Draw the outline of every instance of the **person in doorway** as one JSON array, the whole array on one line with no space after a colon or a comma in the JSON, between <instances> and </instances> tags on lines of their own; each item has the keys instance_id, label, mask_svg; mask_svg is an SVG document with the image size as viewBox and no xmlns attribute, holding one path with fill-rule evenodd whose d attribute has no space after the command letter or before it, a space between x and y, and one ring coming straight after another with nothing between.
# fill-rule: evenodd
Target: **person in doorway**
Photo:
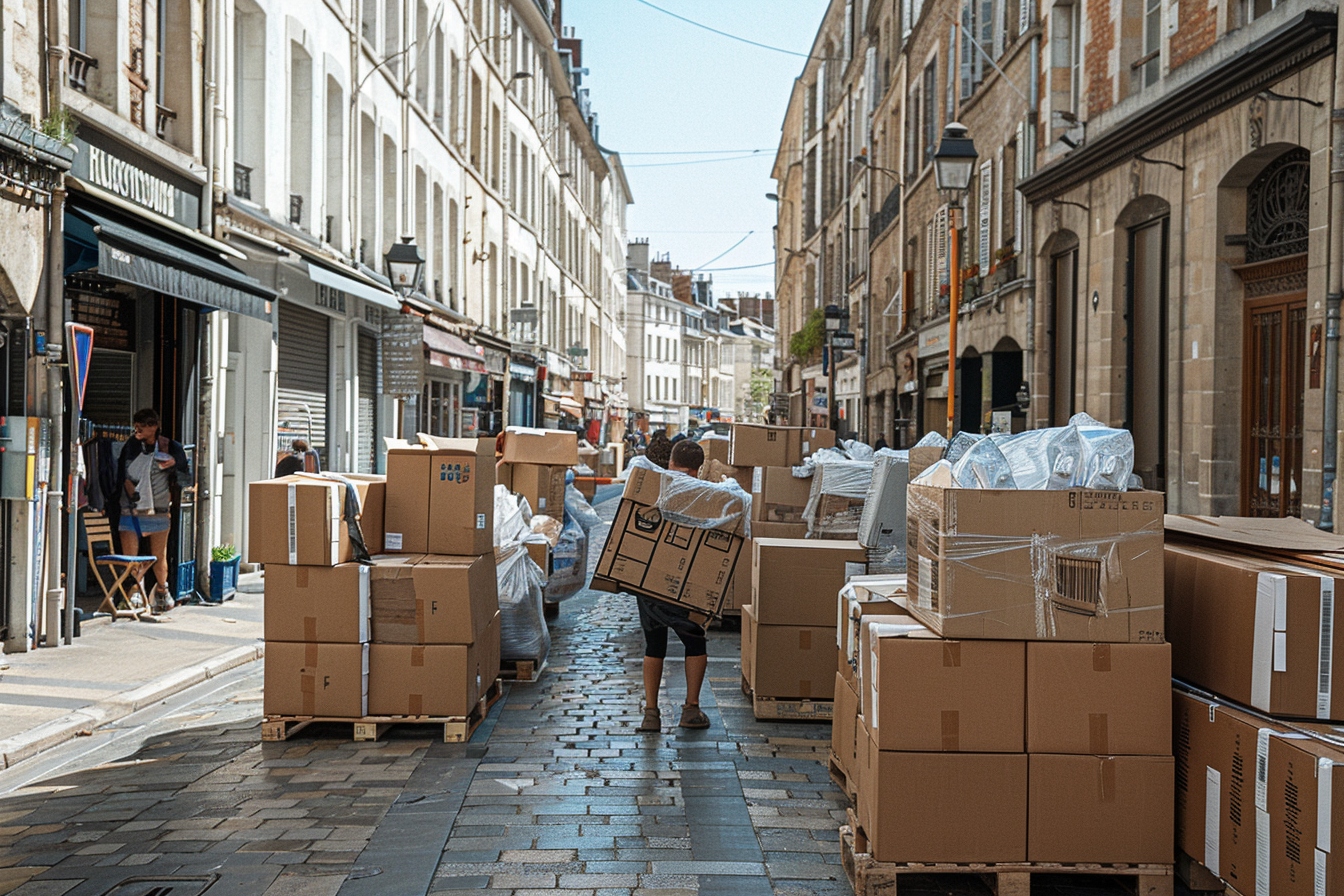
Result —
<instances>
[{"instance_id":1,"label":"person in doorway","mask_svg":"<svg viewBox=\"0 0 1344 896\"><path fill-rule=\"evenodd\" d=\"M133 418L133 436L125 445L119 457L117 479L121 488L119 532L123 554L142 554L141 540L148 540L148 552L157 558L153 570L157 581L152 608L155 613L170 610L175 605L169 587L167 552L172 508L189 473L187 457L181 444L161 434L159 414L148 408L136 412ZM144 582L135 582L135 587L143 594Z\"/></svg>"},{"instance_id":2,"label":"person in doorway","mask_svg":"<svg viewBox=\"0 0 1344 896\"><path fill-rule=\"evenodd\" d=\"M646 644L643 662L643 681L645 693L645 708L642 721L637 730L641 732L659 732L662 724L658 700L668 643L669 630L676 633L685 648L685 669L687 693L679 724L682 728L707 729L711 723L699 706L699 698L707 667L707 639L704 627L690 617L690 610L638 595L637 602L641 626ZM696 477L704 459L703 449L693 441L685 440L673 446L668 467L672 474Z\"/></svg>"},{"instance_id":3,"label":"person in doorway","mask_svg":"<svg viewBox=\"0 0 1344 896\"><path fill-rule=\"evenodd\" d=\"M295 439L291 444L290 451L283 455L277 463L274 474L276 478L301 472L315 473L320 472L320 464L316 451L312 449L304 439Z\"/></svg>"}]
</instances>

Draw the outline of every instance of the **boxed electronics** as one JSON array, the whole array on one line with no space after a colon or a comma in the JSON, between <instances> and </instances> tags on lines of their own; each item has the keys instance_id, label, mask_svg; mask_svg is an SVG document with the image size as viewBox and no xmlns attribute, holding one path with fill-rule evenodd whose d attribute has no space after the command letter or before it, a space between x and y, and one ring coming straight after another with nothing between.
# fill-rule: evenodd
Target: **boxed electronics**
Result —
<instances>
[{"instance_id":1,"label":"boxed electronics","mask_svg":"<svg viewBox=\"0 0 1344 896\"><path fill-rule=\"evenodd\" d=\"M516 464L505 463L497 466L497 480L512 492L526 498L533 513L549 515L563 521L566 465Z\"/></svg>"},{"instance_id":2,"label":"boxed electronics","mask_svg":"<svg viewBox=\"0 0 1344 896\"><path fill-rule=\"evenodd\" d=\"M631 466L621 502L593 574L590 588L612 592L627 592L673 603L713 616L719 615L744 545L747 509L741 495L732 489L640 466ZM661 508L677 518L720 522L720 528L703 528L672 521Z\"/></svg>"},{"instance_id":3,"label":"boxed electronics","mask_svg":"<svg viewBox=\"0 0 1344 896\"><path fill-rule=\"evenodd\" d=\"M579 461L578 438L576 433L571 431L521 427L507 427L503 434L502 458L505 463L514 464L558 465L566 467L576 465Z\"/></svg>"},{"instance_id":4,"label":"boxed electronics","mask_svg":"<svg viewBox=\"0 0 1344 896\"><path fill-rule=\"evenodd\" d=\"M294 716L298 715L340 718L359 718L367 715L369 644L267 641L264 663L263 710L266 715Z\"/></svg>"},{"instance_id":5,"label":"boxed electronics","mask_svg":"<svg viewBox=\"0 0 1344 896\"><path fill-rule=\"evenodd\" d=\"M752 542L752 595L758 622L769 625L835 626L837 618L837 595L849 577L864 574L866 570L866 553L856 542L780 539L753 537Z\"/></svg>"},{"instance_id":6,"label":"boxed electronics","mask_svg":"<svg viewBox=\"0 0 1344 896\"><path fill-rule=\"evenodd\" d=\"M1151 491L1035 490L992 490L911 484L908 489L909 611L932 629L945 637L1102 642L1164 642L1162 556L1163 534L1163 495Z\"/></svg>"},{"instance_id":7,"label":"boxed electronics","mask_svg":"<svg viewBox=\"0 0 1344 896\"><path fill-rule=\"evenodd\" d=\"M446 439L432 438L433 447L394 448L387 452L387 479L384 521L386 551L419 554L478 555L493 549L493 494L495 479L493 439Z\"/></svg>"},{"instance_id":8,"label":"boxed electronics","mask_svg":"<svg viewBox=\"0 0 1344 896\"><path fill-rule=\"evenodd\" d=\"M397 644L375 643L369 646L369 682L368 709L370 715L393 715L466 717L498 676L500 664L500 615L496 610L474 644Z\"/></svg>"},{"instance_id":9,"label":"boxed electronics","mask_svg":"<svg viewBox=\"0 0 1344 896\"><path fill-rule=\"evenodd\" d=\"M792 476L792 467L773 467L759 466L752 471L751 480L753 530L758 522L806 524L804 515L812 485L812 478L799 478Z\"/></svg>"},{"instance_id":10,"label":"boxed electronics","mask_svg":"<svg viewBox=\"0 0 1344 896\"><path fill-rule=\"evenodd\" d=\"M480 556L386 555L378 557L370 577L370 597L373 641L384 644L473 644L481 639L498 609L495 555L491 552Z\"/></svg>"},{"instance_id":11,"label":"boxed electronics","mask_svg":"<svg viewBox=\"0 0 1344 896\"><path fill-rule=\"evenodd\" d=\"M264 634L267 641L346 643L362 643L370 640L370 567L360 564L349 563L331 567L268 565L264 578Z\"/></svg>"},{"instance_id":12,"label":"boxed electronics","mask_svg":"<svg viewBox=\"0 0 1344 896\"><path fill-rule=\"evenodd\" d=\"M905 458L879 454L874 460L874 467L869 489L859 522L857 536L858 541L867 548L891 547L905 544L907 530L906 509L910 462Z\"/></svg>"},{"instance_id":13,"label":"boxed electronics","mask_svg":"<svg viewBox=\"0 0 1344 896\"><path fill-rule=\"evenodd\" d=\"M1344 669L1334 666L1332 649L1335 597L1344 581L1326 572L1194 545L1166 545L1167 631L1173 647L1173 672L1178 678L1271 714L1344 721Z\"/></svg>"},{"instance_id":14,"label":"boxed electronics","mask_svg":"<svg viewBox=\"0 0 1344 896\"><path fill-rule=\"evenodd\" d=\"M737 423L732 425L729 462L738 467L752 467L765 466L784 467L800 465L805 457L822 448L835 447L834 431L828 429L801 427L786 427Z\"/></svg>"},{"instance_id":15,"label":"boxed electronics","mask_svg":"<svg viewBox=\"0 0 1344 896\"><path fill-rule=\"evenodd\" d=\"M743 667L753 670L749 680L754 695L758 697L828 701L833 700L836 669L833 629L829 626L768 625L759 623L752 604L743 610L742 627L751 629L750 635L743 639Z\"/></svg>"}]
</instances>

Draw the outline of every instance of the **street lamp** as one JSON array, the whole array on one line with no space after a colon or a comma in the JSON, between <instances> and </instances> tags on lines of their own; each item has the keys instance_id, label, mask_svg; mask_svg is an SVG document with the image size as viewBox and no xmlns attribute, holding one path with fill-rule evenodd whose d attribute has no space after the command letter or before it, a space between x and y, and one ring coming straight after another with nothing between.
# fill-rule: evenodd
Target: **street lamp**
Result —
<instances>
[{"instance_id":1,"label":"street lamp","mask_svg":"<svg viewBox=\"0 0 1344 896\"><path fill-rule=\"evenodd\" d=\"M425 260L410 236L405 236L400 243L394 244L385 255L386 273L393 286L405 297L411 295L418 287Z\"/></svg>"},{"instance_id":2,"label":"street lamp","mask_svg":"<svg viewBox=\"0 0 1344 896\"><path fill-rule=\"evenodd\" d=\"M835 337L842 331L844 312L837 304L828 304L824 310L824 321L826 334L828 387L828 426L838 434L838 425L836 411L836 370L837 362L835 344Z\"/></svg>"},{"instance_id":3,"label":"street lamp","mask_svg":"<svg viewBox=\"0 0 1344 896\"><path fill-rule=\"evenodd\" d=\"M945 127L939 147L933 158L937 187L949 193L949 270L950 274L949 305L949 356L947 404L947 435L949 439L955 434L955 414L957 359L957 328L961 294L960 243L958 225L961 195L968 190L973 169L978 156L967 128L960 123L952 122Z\"/></svg>"}]
</instances>

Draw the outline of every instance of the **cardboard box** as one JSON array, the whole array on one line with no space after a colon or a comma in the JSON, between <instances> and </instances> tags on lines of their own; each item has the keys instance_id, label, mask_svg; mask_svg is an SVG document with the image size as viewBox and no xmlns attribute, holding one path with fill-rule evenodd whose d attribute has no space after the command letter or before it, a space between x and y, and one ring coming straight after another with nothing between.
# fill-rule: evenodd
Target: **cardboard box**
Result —
<instances>
[{"instance_id":1,"label":"cardboard box","mask_svg":"<svg viewBox=\"0 0 1344 896\"><path fill-rule=\"evenodd\" d=\"M905 543L907 528L906 507L910 465L908 459L882 455L875 459L871 482L858 525L857 540L867 548L890 547Z\"/></svg>"},{"instance_id":2,"label":"cardboard box","mask_svg":"<svg viewBox=\"0 0 1344 896\"><path fill-rule=\"evenodd\" d=\"M731 466L729 459L731 442L729 438L708 435L701 438L698 443L704 452L705 462L700 471L700 478L707 478L706 473L711 462L717 461L726 466Z\"/></svg>"},{"instance_id":3,"label":"cardboard box","mask_svg":"<svg viewBox=\"0 0 1344 896\"><path fill-rule=\"evenodd\" d=\"M1103 642L1163 643L1162 494L1148 491L1115 492L1080 490L994 490L945 488L911 484L908 489L908 544L910 612L944 637Z\"/></svg>"},{"instance_id":4,"label":"cardboard box","mask_svg":"<svg viewBox=\"0 0 1344 896\"><path fill-rule=\"evenodd\" d=\"M751 532L754 537L782 539L804 539L807 535L807 523L787 523L752 521L751 526Z\"/></svg>"},{"instance_id":5,"label":"cardboard box","mask_svg":"<svg viewBox=\"0 0 1344 896\"><path fill-rule=\"evenodd\" d=\"M833 630L828 626L796 626L763 624L758 617L753 621L752 648L756 652L751 661L753 674L750 680L755 697L833 701L836 670L836 655Z\"/></svg>"},{"instance_id":6,"label":"cardboard box","mask_svg":"<svg viewBox=\"0 0 1344 896\"><path fill-rule=\"evenodd\" d=\"M493 490L495 482L492 439L435 439L435 447L397 448L387 452L388 477L385 516L385 550L389 552L479 555L493 549Z\"/></svg>"},{"instance_id":7,"label":"cardboard box","mask_svg":"<svg viewBox=\"0 0 1344 896\"><path fill-rule=\"evenodd\" d=\"M334 566L354 559L343 514L345 492L342 483L308 476L292 475L285 477L254 482L249 485L249 523L247 559L249 563L318 566Z\"/></svg>"},{"instance_id":8,"label":"cardboard box","mask_svg":"<svg viewBox=\"0 0 1344 896\"><path fill-rule=\"evenodd\" d=\"M908 450L908 460L909 464L908 479L912 482L930 466L943 458L946 448L938 447L913 447Z\"/></svg>"},{"instance_id":9,"label":"cardboard box","mask_svg":"<svg viewBox=\"0 0 1344 896\"><path fill-rule=\"evenodd\" d=\"M548 579L552 571L552 548L548 543L542 542L526 543L526 548L530 557L543 572Z\"/></svg>"},{"instance_id":10,"label":"cardboard box","mask_svg":"<svg viewBox=\"0 0 1344 896\"><path fill-rule=\"evenodd\" d=\"M802 464L803 458L822 448L833 447L835 443L834 432L828 429L804 427L786 427L736 423L731 427L729 461L734 466L751 467L765 466L784 467Z\"/></svg>"},{"instance_id":11,"label":"cardboard box","mask_svg":"<svg viewBox=\"0 0 1344 896\"><path fill-rule=\"evenodd\" d=\"M387 477L384 518L384 551L423 554L429 550L429 519L430 497L428 485L432 458L424 448L395 448L387 451L386 458Z\"/></svg>"},{"instance_id":12,"label":"cardboard box","mask_svg":"<svg viewBox=\"0 0 1344 896\"><path fill-rule=\"evenodd\" d=\"M396 644L472 644L484 635L486 628L498 610L495 560L492 552L476 557L425 555L404 558L388 556L378 558L371 574L370 590L373 639L375 643Z\"/></svg>"},{"instance_id":13,"label":"cardboard box","mask_svg":"<svg viewBox=\"0 0 1344 896\"><path fill-rule=\"evenodd\" d=\"M432 644L428 645L372 644L369 649L369 714L450 717L467 717L498 675L500 617L497 611L488 624L482 637L473 645Z\"/></svg>"},{"instance_id":14,"label":"cardboard box","mask_svg":"<svg viewBox=\"0 0 1344 896\"><path fill-rule=\"evenodd\" d=\"M791 467L761 467L753 468L751 479L753 529L758 522L793 523L807 523L804 514L812 484L812 478L799 479L793 476Z\"/></svg>"},{"instance_id":15,"label":"cardboard box","mask_svg":"<svg viewBox=\"0 0 1344 896\"><path fill-rule=\"evenodd\" d=\"M736 565L730 578L725 592L721 609L722 613L740 612L743 605L751 600L750 586L751 582L749 573L745 568L746 564L742 560L751 556L751 539L745 539L739 555L739 561Z\"/></svg>"},{"instance_id":16,"label":"cardboard box","mask_svg":"<svg viewBox=\"0 0 1344 896\"><path fill-rule=\"evenodd\" d=\"M1275 715L1344 721L1344 665L1334 666L1332 644L1336 587L1344 591L1344 581L1309 569L1204 548L1167 545L1166 552L1167 619L1175 675L1205 689Z\"/></svg>"},{"instance_id":17,"label":"cardboard box","mask_svg":"<svg viewBox=\"0 0 1344 896\"><path fill-rule=\"evenodd\" d=\"M1171 646L1166 644L1102 644L1035 642L1026 645L1027 752L1035 753L1118 755L1171 755Z\"/></svg>"},{"instance_id":18,"label":"cardboard box","mask_svg":"<svg viewBox=\"0 0 1344 896\"><path fill-rule=\"evenodd\" d=\"M855 542L782 539L754 537L752 560L752 594L758 618L762 624L781 625L832 626L836 624L838 595L848 576L865 574L867 553Z\"/></svg>"},{"instance_id":19,"label":"cardboard box","mask_svg":"<svg viewBox=\"0 0 1344 896\"><path fill-rule=\"evenodd\" d=\"M1171 757L1032 754L1029 758L1028 836L1027 859L1032 862L1099 863L1173 863L1173 832L1174 763Z\"/></svg>"},{"instance_id":20,"label":"cardboard box","mask_svg":"<svg viewBox=\"0 0 1344 896\"><path fill-rule=\"evenodd\" d=\"M345 719L357 719L367 715L369 648L367 644L302 643L267 641L265 645L263 707L266 715L289 716L314 716Z\"/></svg>"},{"instance_id":21,"label":"cardboard box","mask_svg":"<svg viewBox=\"0 0 1344 896\"><path fill-rule=\"evenodd\" d=\"M1344 768L1344 749L1312 739L1272 736L1260 740L1268 762L1264 813L1269 817L1267 845L1262 846L1261 854L1268 858L1268 884L1267 892L1280 896L1315 896L1339 892L1344 883Z\"/></svg>"},{"instance_id":22,"label":"cardboard box","mask_svg":"<svg viewBox=\"0 0 1344 896\"><path fill-rule=\"evenodd\" d=\"M596 590L631 593L669 602L712 616L719 615L744 543L747 508L727 490L703 487L702 494L696 495L694 512L705 517L728 518L737 515L737 520L718 530L681 525L665 519L657 506L665 480L676 475L635 467L630 471L623 497L589 585Z\"/></svg>"},{"instance_id":23,"label":"cardboard box","mask_svg":"<svg viewBox=\"0 0 1344 896\"><path fill-rule=\"evenodd\" d=\"M859 697L851 685L837 673L834 688L834 699L832 729L831 754L836 763L847 776L851 787L856 787L857 743L856 739L859 710Z\"/></svg>"},{"instance_id":24,"label":"cardboard box","mask_svg":"<svg viewBox=\"0 0 1344 896\"><path fill-rule=\"evenodd\" d=\"M955 641L940 639L928 631L907 626L888 627L870 626L871 675L864 682L863 711L878 749L920 752L1023 753L1025 722L1025 643L1013 641Z\"/></svg>"},{"instance_id":25,"label":"cardboard box","mask_svg":"<svg viewBox=\"0 0 1344 896\"><path fill-rule=\"evenodd\" d=\"M1027 856L1028 756L1021 754L930 753L879 751L869 746L875 752L863 785L869 793L870 824L866 827L873 859L882 862L955 863L996 863L1023 862Z\"/></svg>"},{"instance_id":26,"label":"cardboard box","mask_svg":"<svg viewBox=\"0 0 1344 896\"><path fill-rule=\"evenodd\" d=\"M752 481L752 468L732 466L716 459L706 461L701 468L699 478L705 481L717 483L730 479L737 482L740 487L746 492L750 492Z\"/></svg>"},{"instance_id":27,"label":"cardboard box","mask_svg":"<svg viewBox=\"0 0 1344 896\"><path fill-rule=\"evenodd\" d=\"M507 427L503 434L503 462L508 463L572 466L579 462L578 441L577 434L571 431L521 427Z\"/></svg>"},{"instance_id":28,"label":"cardboard box","mask_svg":"<svg viewBox=\"0 0 1344 896\"><path fill-rule=\"evenodd\" d=\"M836 633L839 652L839 670L843 677L857 689L859 680L861 635L862 620L867 617L875 617L884 622L919 624L896 604L885 598L872 599L866 589L855 589L852 579L840 592Z\"/></svg>"},{"instance_id":29,"label":"cardboard box","mask_svg":"<svg viewBox=\"0 0 1344 896\"><path fill-rule=\"evenodd\" d=\"M873 804L876 798L872 783L874 775L874 767L878 751L872 743L870 730L865 719L861 712L855 722L855 745L854 786L856 791L855 808L860 826L866 834L873 829Z\"/></svg>"},{"instance_id":30,"label":"cardboard box","mask_svg":"<svg viewBox=\"0 0 1344 896\"><path fill-rule=\"evenodd\" d=\"M747 604L742 607L740 658L743 681L749 687L753 679L754 669L754 659L756 654L755 641L756 621L752 604Z\"/></svg>"},{"instance_id":31,"label":"cardboard box","mask_svg":"<svg viewBox=\"0 0 1344 896\"><path fill-rule=\"evenodd\" d=\"M526 498L532 511L537 514L546 514L563 521L566 467L558 465L514 464L505 463L497 466L497 480L511 491Z\"/></svg>"},{"instance_id":32,"label":"cardboard box","mask_svg":"<svg viewBox=\"0 0 1344 896\"><path fill-rule=\"evenodd\" d=\"M1258 742L1263 721L1238 709L1177 690L1173 696L1175 763L1175 830L1177 847L1220 877L1240 893L1257 893L1257 785ZM1276 726L1266 726L1266 730L1286 730Z\"/></svg>"},{"instance_id":33,"label":"cardboard box","mask_svg":"<svg viewBox=\"0 0 1344 896\"><path fill-rule=\"evenodd\" d=\"M382 474L343 473L338 475L354 484L359 495L361 504L360 523L361 532L367 549L370 555L384 553L384 524L386 493L386 476Z\"/></svg>"},{"instance_id":34,"label":"cardboard box","mask_svg":"<svg viewBox=\"0 0 1344 896\"><path fill-rule=\"evenodd\" d=\"M324 643L364 643L370 639L370 567L350 562L334 567L293 566L273 564L266 569L264 579L264 632L267 641Z\"/></svg>"}]
</instances>

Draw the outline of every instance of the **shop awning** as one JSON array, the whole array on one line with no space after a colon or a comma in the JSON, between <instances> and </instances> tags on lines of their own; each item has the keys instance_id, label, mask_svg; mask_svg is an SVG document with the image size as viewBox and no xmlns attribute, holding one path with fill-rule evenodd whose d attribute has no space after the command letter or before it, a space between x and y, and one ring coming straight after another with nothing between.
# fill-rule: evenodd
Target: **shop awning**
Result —
<instances>
[{"instance_id":1,"label":"shop awning","mask_svg":"<svg viewBox=\"0 0 1344 896\"><path fill-rule=\"evenodd\" d=\"M427 324L424 328L424 343L428 351L429 361L432 365L450 369L485 374L487 370L480 351L458 336Z\"/></svg>"},{"instance_id":2,"label":"shop awning","mask_svg":"<svg viewBox=\"0 0 1344 896\"><path fill-rule=\"evenodd\" d=\"M389 289L378 287L363 280L341 273L326 265L303 254L310 279L315 283L333 288L389 309L399 311L401 307L401 299Z\"/></svg>"},{"instance_id":3,"label":"shop awning","mask_svg":"<svg viewBox=\"0 0 1344 896\"><path fill-rule=\"evenodd\" d=\"M267 321L272 319L272 303L277 297L275 292L222 260L182 243L171 242L153 234L149 227L139 228L78 207L68 207L66 237L83 248L96 251L96 268L99 275L193 302L211 309L227 311Z\"/></svg>"}]
</instances>

